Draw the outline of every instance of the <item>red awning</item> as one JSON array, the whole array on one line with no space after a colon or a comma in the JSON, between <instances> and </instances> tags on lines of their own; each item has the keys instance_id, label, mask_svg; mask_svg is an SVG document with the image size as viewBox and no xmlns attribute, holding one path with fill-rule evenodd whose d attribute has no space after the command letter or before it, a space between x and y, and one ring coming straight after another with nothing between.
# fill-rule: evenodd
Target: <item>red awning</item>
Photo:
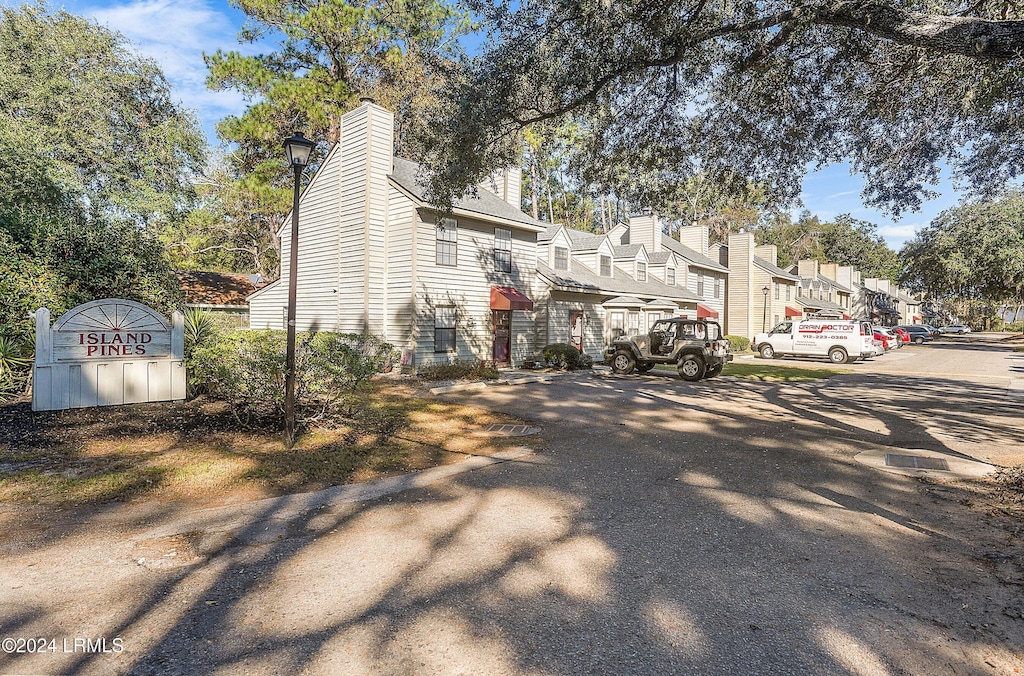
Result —
<instances>
[{"instance_id":1,"label":"red awning","mask_svg":"<svg viewBox=\"0 0 1024 676\"><path fill-rule=\"evenodd\" d=\"M913 322L916 322L914 323L921 321L921 317L919 316L913 316Z\"/></svg>"},{"instance_id":2,"label":"red awning","mask_svg":"<svg viewBox=\"0 0 1024 676\"><path fill-rule=\"evenodd\" d=\"M842 316L842 319L847 320L849 320L853 318L849 315L844 313Z\"/></svg>"},{"instance_id":3,"label":"red awning","mask_svg":"<svg viewBox=\"0 0 1024 676\"><path fill-rule=\"evenodd\" d=\"M788 318L800 316L803 314L802 310L794 308L790 306L785 306L785 316Z\"/></svg>"},{"instance_id":4,"label":"red awning","mask_svg":"<svg viewBox=\"0 0 1024 676\"><path fill-rule=\"evenodd\" d=\"M717 319L719 316L719 312L710 307L703 304L697 303L697 318L710 318Z\"/></svg>"},{"instance_id":5,"label":"red awning","mask_svg":"<svg viewBox=\"0 0 1024 676\"><path fill-rule=\"evenodd\" d=\"M534 302L513 287L491 287L490 298L490 309L495 310L533 310Z\"/></svg>"}]
</instances>

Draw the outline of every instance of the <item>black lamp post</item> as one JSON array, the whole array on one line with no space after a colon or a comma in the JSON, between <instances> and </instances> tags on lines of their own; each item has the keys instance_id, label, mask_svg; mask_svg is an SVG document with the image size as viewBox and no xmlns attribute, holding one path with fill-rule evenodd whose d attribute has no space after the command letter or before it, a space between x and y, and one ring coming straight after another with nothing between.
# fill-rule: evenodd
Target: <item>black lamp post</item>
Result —
<instances>
[{"instance_id":1,"label":"black lamp post","mask_svg":"<svg viewBox=\"0 0 1024 676\"><path fill-rule=\"evenodd\" d=\"M768 285L765 285L762 290L764 296L763 317L762 333L766 332L767 308L768 297L770 292L770 289Z\"/></svg>"},{"instance_id":2,"label":"black lamp post","mask_svg":"<svg viewBox=\"0 0 1024 676\"><path fill-rule=\"evenodd\" d=\"M284 446L290 450L294 445L296 424L295 411L295 354L296 308L297 257L300 181L301 175L306 166L315 143L305 138L301 132L296 132L293 136L282 141L287 158L294 172L294 186L290 244L287 319L286 384Z\"/></svg>"}]
</instances>

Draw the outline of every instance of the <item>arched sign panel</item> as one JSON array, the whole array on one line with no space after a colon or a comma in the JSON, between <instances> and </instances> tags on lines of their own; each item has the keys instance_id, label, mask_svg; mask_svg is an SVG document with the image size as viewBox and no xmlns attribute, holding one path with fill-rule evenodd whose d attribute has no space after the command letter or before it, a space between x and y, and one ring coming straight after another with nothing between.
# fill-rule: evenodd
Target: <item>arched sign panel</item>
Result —
<instances>
[{"instance_id":1,"label":"arched sign panel","mask_svg":"<svg viewBox=\"0 0 1024 676\"><path fill-rule=\"evenodd\" d=\"M33 410L48 410L185 399L185 371L183 357L183 315L175 311L170 324L157 312L137 302L120 299L103 299L81 305L63 315L51 328L49 324L49 311L44 307L36 312L36 359L33 374Z\"/></svg>"}]
</instances>

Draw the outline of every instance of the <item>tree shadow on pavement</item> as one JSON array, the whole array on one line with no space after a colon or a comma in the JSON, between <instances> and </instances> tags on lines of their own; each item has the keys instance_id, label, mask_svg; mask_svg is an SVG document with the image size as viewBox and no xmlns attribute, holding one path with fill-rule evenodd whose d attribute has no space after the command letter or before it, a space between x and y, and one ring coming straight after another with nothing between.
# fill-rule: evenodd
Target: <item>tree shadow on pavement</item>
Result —
<instances>
[{"instance_id":1,"label":"tree shadow on pavement","mask_svg":"<svg viewBox=\"0 0 1024 676\"><path fill-rule=\"evenodd\" d=\"M546 452L365 503L319 504L298 496L190 516L197 560L177 568L148 568L123 556L133 550L115 534L78 543L95 549L80 570L60 572L52 558L76 533L11 562L18 576L43 563L49 594L4 589L3 635L46 635L61 631L124 637L125 654L3 655L0 671L161 673L689 673L1010 672L1023 667L1024 618L1010 616L1020 590L988 576L978 557L1003 533L954 502L935 500L918 481L860 466L852 458L865 443L956 451L962 440L940 438L934 431L952 426L963 436L983 434L983 420L965 432L972 405L1001 420L1011 410L994 389L979 385L955 396L952 384L933 379L915 385L905 400L861 398L871 387L852 376L818 388L727 380L689 384L677 380L582 377L517 388L492 388L466 397L544 426ZM68 606L90 604L96 612L73 615ZM991 429L1013 443L1017 433Z\"/></svg>"}]
</instances>

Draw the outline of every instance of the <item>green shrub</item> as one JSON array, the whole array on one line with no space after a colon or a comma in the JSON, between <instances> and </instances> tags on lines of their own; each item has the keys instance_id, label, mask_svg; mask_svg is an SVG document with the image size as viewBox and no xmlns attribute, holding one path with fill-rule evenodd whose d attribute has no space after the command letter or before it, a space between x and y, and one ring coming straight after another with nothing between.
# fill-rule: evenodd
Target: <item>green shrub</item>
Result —
<instances>
[{"instance_id":1,"label":"green shrub","mask_svg":"<svg viewBox=\"0 0 1024 676\"><path fill-rule=\"evenodd\" d=\"M553 343L544 347L541 353L547 366L570 370L574 370L579 368L580 352L577 348L565 343Z\"/></svg>"},{"instance_id":2,"label":"green shrub","mask_svg":"<svg viewBox=\"0 0 1024 676\"><path fill-rule=\"evenodd\" d=\"M0 401L18 396L24 392L32 365L31 351L26 339L4 334L4 327L0 327Z\"/></svg>"},{"instance_id":3,"label":"green shrub","mask_svg":"<svg viewBox=\"0 0 1024 676\"><path fill-rule=\"evenodd\" d=\"M420 378L430 381L453 380L473 380L494 379L498 378L498 371L491 362L480 360L456 360L452 362L443 362L421 366L416 370Z\"/></svg>"},{"instance_id":4,"label":"green shrub","mask_svg":"<svg viewBox=\"0 0 1024 676\"><path fill-rule=\"evenodd\" d=\"M216 323L211 312L202 308L186 308L184 312L184 344L186 359L195 347L213 338L217 331Z\"/></svg>"},{"instance_id":5,"label":"green shrub","mask_svg":"<svg viewBox=\"0 0 1024 676\"><path fill-rule=\"evenodd\" d=\"M589 355L582 352L578 360L577 368L581 370L587 370L592 368L594 363L593 358Z\"/></svg>"},{"instance_id":6,"label":"green shrub","mask_svg":"<svg viewBox=\"0 0 1024 676\"><path fill-rule=\"evenodd\" d=\"M748 338L741 336L728 335L724 337L730 341L730 348L732 352L741 352L748 351L750 347L750 341Z\"/></svg>"},{"instance_id":7,"label":"green shrub","mask_svg":"<svg viewBox=\"0 0 1024 676\"><path fill-rule=\"evenodd\" d=\"M304 334L297 348L296 363L298 390L298 396L308 403L318 405L323 415L328 415L340 405L348 416L353 414L354 396L376 374L391 369L398 355L394 347L371 335L347 334L317 332Z\"/></svg>"},{"instance_id":8,"label":"green shrub","mask_svg":"<svg viewBox=\"0 0 1024 676\"><path fill-rule=\"evenodd\" d=\"M283 413L286 366L286 333L281 331L238 330L222 334L215 334L194 348L188 362L190 382L196 390L220 397L231 404L237 415L278 415ZM296 402L304 419L326 417L338 412L353 415L356 394L372 376L392 365L396 356L394 347L372 336L317 332L298 334L296 342Z\"/></svg>"}]
</instances>

